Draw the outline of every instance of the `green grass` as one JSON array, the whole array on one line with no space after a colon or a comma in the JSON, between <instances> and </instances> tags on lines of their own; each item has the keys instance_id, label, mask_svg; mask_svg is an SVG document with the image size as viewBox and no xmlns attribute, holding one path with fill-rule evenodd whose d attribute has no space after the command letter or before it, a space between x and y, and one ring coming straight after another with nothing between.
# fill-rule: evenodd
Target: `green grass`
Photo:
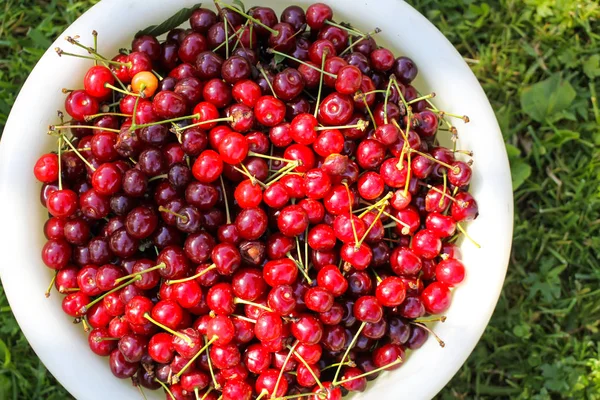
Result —
<instances>
[{"instance_id":1,"label":"green grass","mask_svg":"<svg viewBox=\"0 0 600 400\"><path fill-rule=\"evenodd\" d=\"M530 399L600 399L600 152L600 114L594 96L600 89L600 6L593 0L506 0L482 2L469 0L417 0L412 3L443 31L465 57L482 84L496 112L509 150L515 186L515 227L513 251L504 290L489 327L468 361L441 394L440 398L482 399L503 398ZM37 60L53 39L94 1L9 1L0 6L0 123L1 130L20 86ZM0 288L0 399L63 399L68 397L35 356L20 332Z\"/></svg>"}]
</instances>

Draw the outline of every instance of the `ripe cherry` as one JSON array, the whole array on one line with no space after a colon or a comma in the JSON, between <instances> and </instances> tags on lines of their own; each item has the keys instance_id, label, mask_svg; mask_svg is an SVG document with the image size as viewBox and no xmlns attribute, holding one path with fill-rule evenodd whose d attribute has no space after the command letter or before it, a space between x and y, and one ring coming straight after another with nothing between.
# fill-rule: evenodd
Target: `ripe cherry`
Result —
<instances>
[{"instance_id":1,"label":"ripe cherry","mask_svg":"<svg viewBox=\"0 0 600 400\"><path fill-rule=\"evenodd\" d=\"M442 283L438 282L433 282L426 287L421 294L420 298L427 312L434 314L441 314L449 308L451 300L451 293L448 287Z\"/></svg>"}]
</instances>

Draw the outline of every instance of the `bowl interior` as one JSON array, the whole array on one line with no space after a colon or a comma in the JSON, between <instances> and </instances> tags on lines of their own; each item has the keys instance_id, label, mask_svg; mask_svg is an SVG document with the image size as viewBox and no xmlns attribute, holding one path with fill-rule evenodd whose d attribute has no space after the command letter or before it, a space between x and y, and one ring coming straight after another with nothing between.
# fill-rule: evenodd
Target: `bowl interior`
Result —
<instances>
[{"instance_id":1,"label":"bowl interior","mask_svg":"<svg viewBox=\"0 0 600 400\"><path fill-rule=\"evenodd\" d=\"M95 356L89 349L81 325L74 325L61 309L61 296L55 292L48 300L43 295L53 274L41 263L40 252L45 240L41 230L47 214L39 202L39 184L33 177L32 168L39 155L54 148L55 141L46 134L48 125L57 123L56 110L63 109L64 96L61 88L82 88L82 77L90 65L89 61L56 56L54 47L71 48L63 39L67 35L80 35L86 43L93 28L99 32L99 52L111 56L121 47L128 47L133 36L138 30L160 22L183 7L193 5L192 1L132 0L127 2L104 0L92 8L67 29L42 58L26 82L11 112L0 147L0 205L8 212L2 220L0 246L5 261L0 266L3 284L13 311L33 348L51 372L76 398L95 400L110 398L139 398L139 394L129 381L120 381L112 376L106 360ZM438 108L461 115L469 115L471 123L454 122L459 132L458 148L475 151L472 191L479 204L480 217L468 226L468 232L482 245L479 250L466 240L461 245L467 276L462 285L454 291L453 300L446 323L436 325L435 330L447 344L442 350L432 338L409 358L399 370L383 375L364 393L355 395L354 399L397 399L400 394L411 399L431 398L445 385L461 366L479 339L495 307L506 272L512 235L513 205L509 168L503 141L494 114L480 85L458 53L436 28L406 3L396 0L329 0L328 4L334 9L335 19L348 21L366 33L376 27L383 29L376 40L396 52L413 58L421 71L415 85L421 93L437 92L435 102ZM292 0L263 0L253 3L273 7L279 14ZM295 4L306 6L313 1L293 0ZM148 394L148 398L164 398L163 394Z\"/></svg>"}]
</instances>

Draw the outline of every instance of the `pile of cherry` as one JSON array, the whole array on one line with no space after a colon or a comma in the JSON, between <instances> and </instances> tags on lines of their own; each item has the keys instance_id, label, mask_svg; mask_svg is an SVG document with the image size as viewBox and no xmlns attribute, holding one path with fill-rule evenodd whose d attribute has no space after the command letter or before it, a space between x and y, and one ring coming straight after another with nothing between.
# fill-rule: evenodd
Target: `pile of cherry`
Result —
<instances>
[{"instance_id":1,"label":"pile of cherry","mask_svg":"<svg viewBox=\"0 0 600 400\"><path fill-rule=\"evenodd\" d=\"M72 37L67 41L86 50L95 63L84 76L84 90L67 90L65 109L71 119L50 127L49 133L57 138L57 151L41 156L33 171L42 183L41 200L51 216L43 228L48 240L42 251L43 262L56 272L52 285L63 295L62 309L88 330L90 350L109 359L114 376L131 379L139 389L165 389L167 399L242 400L303 398L337 400L348 392L361 391L381 372L401 367L407 349L418 349L432 332L424 323L438 320L451 303L451 288L463 280L465 272L455 241L464 229L464 223L477 217L477 203L467 191L471 175L470 164L454 156L470 152L441 147L435 138L439 129L456 135L456 129L430 101L434 94L420 95L411 84L418 67L407 57L394 57L390 50L378 46L372 36L333 21L332 9L323 4L286 8L279 19L271 8L255 7L247 11L216 1L218 13L198 7L190 18L191 29L172 29L162 43L149 34L134 38L131 51L123 50L110 61ZM57 48L60 56L74 55Z\"/></svg>"}]
</instances>

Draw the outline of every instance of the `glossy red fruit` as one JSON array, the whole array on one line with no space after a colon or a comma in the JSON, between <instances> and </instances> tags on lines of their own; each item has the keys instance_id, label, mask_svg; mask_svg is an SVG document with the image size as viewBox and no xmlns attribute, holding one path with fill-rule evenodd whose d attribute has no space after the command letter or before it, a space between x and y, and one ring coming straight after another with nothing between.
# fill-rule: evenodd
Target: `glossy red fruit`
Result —
<instances>
[{"instance_id":1,"label":"glossy red fruit","mask_svg":"<svg viewBox=\"0 0 600 400\"><path fill-rule=\"evenodd\" d=\"M85 90L89 95L101 99L109 95L112 90L108 85L114 85L115 81L113 76L108 67L98 65L90 68L84 77L84 86Z\"/></svg>"},{"instance_id":2,"label":"glossy red fruit","mask_svg":"<svg viewBox=\"0 0 600 400\"><path fill-rule=\"evenodd\" d=\"M448 287L442 283L438 282L433 282L426 287L421 294L420 298L426 310L431 314L441 314L449 308L451 301L451 293Z\"/></svg>"},{"instance_id":3,"label":"glossy red fruit","mask_svg":"<svg viewBox=\"0 0 600 400\"><path fill-rule=\"evenodd\" d=\"M436 280L441 283L449 287L455 286L459 284L464 280L465 274L465 268L463 263L456 259L451 258L444 260L440 261L435 268L435 272Z\"/></svg>"}]
</instances>

